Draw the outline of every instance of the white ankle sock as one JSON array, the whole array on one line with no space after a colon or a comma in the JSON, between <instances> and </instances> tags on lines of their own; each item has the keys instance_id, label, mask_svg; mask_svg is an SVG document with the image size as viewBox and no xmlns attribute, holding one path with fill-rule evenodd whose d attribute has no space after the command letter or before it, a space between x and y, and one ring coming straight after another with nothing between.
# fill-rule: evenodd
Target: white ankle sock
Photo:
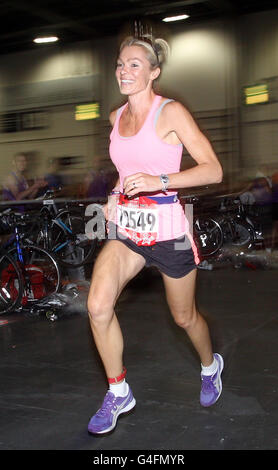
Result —
<instances>
[{"instance_id":1,"label":"white ankle sock","mask_svg":"<svg viewBox=\"0 0 278 470\"><path fill-rule=\"evenodd\" d=\"M124 379L122 382L114 384L110 384L109 386L109 390L116 396L120 396L122 397L127 395L128 391L128 385Z\"/></svg>"},{"instance_id":2,"label":"white ankle sock","mask_svg":"<svg viewBox=\"0 0 278 470\"><path fill-rule=\"evenodd\" d=\"M217 361L214 356L214 359L211 365L207 366L203 366L201 363L202 374L205 375L213 375L216 371L218 367L218 365Z\"/></svg>"}]
</instances>

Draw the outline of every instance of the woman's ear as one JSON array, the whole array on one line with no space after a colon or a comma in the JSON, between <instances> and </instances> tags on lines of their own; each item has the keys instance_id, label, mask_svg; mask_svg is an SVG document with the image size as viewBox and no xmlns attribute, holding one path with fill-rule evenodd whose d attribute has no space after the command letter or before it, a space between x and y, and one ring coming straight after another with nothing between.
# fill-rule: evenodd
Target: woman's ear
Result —
<instances>
[{"instance_id":1,"label":"woman's ear","mask_svg":"<svg viewBox=\"0 0 278 470\"><path fill-rule=\"evenodd\" d=\"M152 71L151 74L151 79L153 80L157 79L160 74L160 68L158 67Z\"/></svg>"}]
</instances>

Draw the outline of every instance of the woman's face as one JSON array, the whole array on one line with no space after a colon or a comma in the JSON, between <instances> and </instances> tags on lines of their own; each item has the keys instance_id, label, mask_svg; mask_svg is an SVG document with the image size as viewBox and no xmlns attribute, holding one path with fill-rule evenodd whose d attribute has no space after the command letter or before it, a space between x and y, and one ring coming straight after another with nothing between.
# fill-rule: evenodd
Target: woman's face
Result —
<instances>
[{"instance_id":1,"label":"woman's face","mask_svg":"<svg viewBox=\"0 0 278 470\"><path fill-rule=\"evenodd\" d=\"M159 75L160 69L158 68L151 70L151 67L146 55L144 48L139 46L134 45L132 46L127 46L123 48L117 61L116 72L116 76L121 93L127 95L133 95L139 92L141 92L152 86L152 82Z\"/></svg>"}]
</instances>

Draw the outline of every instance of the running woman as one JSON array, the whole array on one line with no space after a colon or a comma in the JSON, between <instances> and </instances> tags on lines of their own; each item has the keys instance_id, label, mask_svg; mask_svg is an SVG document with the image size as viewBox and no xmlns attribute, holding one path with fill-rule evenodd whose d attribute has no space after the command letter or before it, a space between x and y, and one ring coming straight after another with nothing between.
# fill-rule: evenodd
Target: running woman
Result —
<instances>
[{"instance_id":1,"label":"running woman","mask_svg":"<svg viewBox=\"0 0 278 470\"><path fill-rule=\"evenodd\" d=\"M221 355L213 352L207 323L195 307L195 288L198 259L196 248L190 234L189 225L177 196L177 189L217 183L222 181L222 168L209 142L200 130L189 112L181 103L157 95L152 86L159 75L169 49L168 45L164 40L143 36L127 38L120 46L116 69L116 77L121 93L127 97L127 103L110 115L111 127L110 156L119 173L117 188L120 193L115 214L109 221L109 239L100 252L94 266L88 301L88 311L93 336L105 370L109 387L101 407L90 420L87 430L93 434L106 434L115 428L118 416L131 410L136 402L126 378L126 369L123 363L123 338L120 326L114 311L115 304L124 287L133 278L146 266L157 266L163 278L168 305L174 320L188 335L200 358L201 366L201 381L200 404L206 407L213 405L218 399L222 390L221 374L224 362ZM194 168L179 171L184 145L197 164Z\"/></svg>"}]
</instances>

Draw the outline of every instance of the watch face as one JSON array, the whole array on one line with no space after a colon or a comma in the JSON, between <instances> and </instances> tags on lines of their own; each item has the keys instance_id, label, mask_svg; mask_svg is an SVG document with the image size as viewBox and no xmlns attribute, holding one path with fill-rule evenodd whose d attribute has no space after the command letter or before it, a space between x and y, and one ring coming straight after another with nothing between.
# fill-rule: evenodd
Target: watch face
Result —
<instances>
[{"instance_id":1,"label":"watch face","mask_svg":"<svg viewBox=\"0 0 278 470\"><path fill-rule=\"evenodd\" d=\"M167 175L162 175L161 180L162 178L163 183L168 183L169 179Z\"/></svg>"}]
</instances>

